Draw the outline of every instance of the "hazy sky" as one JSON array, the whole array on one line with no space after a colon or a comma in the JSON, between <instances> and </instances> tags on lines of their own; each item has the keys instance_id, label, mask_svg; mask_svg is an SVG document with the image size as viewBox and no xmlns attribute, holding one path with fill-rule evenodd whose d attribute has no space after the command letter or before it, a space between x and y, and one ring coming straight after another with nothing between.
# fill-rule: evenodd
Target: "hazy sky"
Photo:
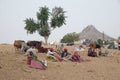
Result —
<instances>
[{"instance_id":1,"label":"hazy sky","mask_svg":"<svg viewBox=\"0 0 120 80\"><path fill-rule=\"evenodd\" d=\"M27 35L25 28L24 30L25 25L24 21L25 19L30 17L36 19L36 13L39 9L39 7L42 7L46 5L50 10L56 6L61 6L66 12L66 17L67 15L66 23L68 23L60 28L56 28L52 33L49 38L49 42L53 41L57 41L61 39L65 34L73 32L81 32L86 26L91 24L95 26L96 28L97 29L102 32L104 31L104 33L112 37L117 38L120 36L120 0L0 0L0 43L12 43L17 39L21 39L26 41L31 40L43 40L45 39L37 34L39 33L35 33L31 35L29 34Z\"/></svg>"}]
</instances>

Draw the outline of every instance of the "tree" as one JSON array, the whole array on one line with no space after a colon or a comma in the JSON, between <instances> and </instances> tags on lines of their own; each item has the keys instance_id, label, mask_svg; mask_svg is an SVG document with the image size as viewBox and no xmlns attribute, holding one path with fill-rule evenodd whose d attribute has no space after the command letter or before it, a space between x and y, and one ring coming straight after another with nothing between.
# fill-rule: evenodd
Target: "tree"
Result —
<instances>
[{"instance_id":1,"label":"tree","mask_svg":"<svg viewBox=\"0 0 120 80\"><path fill-rule=\"evenodd\" d=\"M97 42L99 45L103 45L103 40L99 39L98 38Z\"/></svg>"},{"instance_id":2,"label":"tree","mask_svg":"<svg viewBox=\"0 0 120 80\"><path fill-rule=\"evenodd\" d=\"M80 36L80 34L73 32L74 33L69 33L64 36L62 40L61 38L61 42L64 43L71 43L75 41L78 41Z\"/></svg>"},{"instance_id":3,"label":"tree","mask_svg":"<svg viewBox=\"0 0 120 80\"><path fill-rule=\"evenodd\" d=\"M66 20L65 21L66 16L64 15L65 13L66 12L62 10L64 9L60 7L57 7L53 8L51 14L49 11L49 7L48 9L45 5L45 7L40 7L39 12L37 12L37 21L35 21L35 20L31 18L27 18L25 21L26 26L24 27L28 34L32 34L36 32L38 32L39 35L43 37L44 37L45 41L46 45L47 43L47 41L50 35L52 30L53 30L57 27L60 27L65 24ZM49 21L50 19L50 23Z\"/></svg>"},{"instance_id":4,"label":"tree","mask_svg":"<svg viewBox=\"0 0 120 80\"><path fill-rule=\"evenodd\" d=\"M118 40L120 40L120 36L119 35Z\"/></svg>"}]
</instances>

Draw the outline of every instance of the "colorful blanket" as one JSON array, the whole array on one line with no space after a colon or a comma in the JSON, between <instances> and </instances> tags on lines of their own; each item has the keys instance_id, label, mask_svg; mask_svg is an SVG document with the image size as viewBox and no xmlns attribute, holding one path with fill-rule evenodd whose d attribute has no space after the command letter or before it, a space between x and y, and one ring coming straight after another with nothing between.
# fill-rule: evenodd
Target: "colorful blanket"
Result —
<instances>
[{"instance_id":1,"label":"colorful blanket","mask_svg":"<svg viewBox=\"0 0 120 80\"><path fill-rule=\"evenodd\" d=\"M40 69L41 70L45 70L46 69L42 63L38 61L34 60L31 60L31 62L30 67L33 68Z\"/></svg>"}]
</instances>

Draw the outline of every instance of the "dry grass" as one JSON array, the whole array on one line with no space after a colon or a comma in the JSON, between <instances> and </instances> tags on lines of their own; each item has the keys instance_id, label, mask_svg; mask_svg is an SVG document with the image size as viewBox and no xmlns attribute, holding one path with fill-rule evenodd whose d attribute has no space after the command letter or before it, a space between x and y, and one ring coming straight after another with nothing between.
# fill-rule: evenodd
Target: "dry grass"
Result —
<instances>
[{"instance_id":1,"label":"dry grass","mask_svg":"<svg viewBox=\"0 0 120 80\"><path fill-rule=\"evenodd\" d=\"M116 50L108 50L109 52L113 54L113 56L109 57L98 57L92 58L94 57L88 57L87 54L87 47L85 51L81 52L80 53L80 54L83 59L87 59L91 60L90 62L86 62L76 63L68 61L58 62L54 62L48 61L48 69L46 70L42 70L30 68L29 67L26 63L26 57L23 55L19 53L15 53L13 45L5 44L7 45L0 45L0 80L120 80L120 51ZM43 53L38 53L38 58L41 60L46 58L46 55ZM73 47L66 47L70 50L68 51L71 52L73 51ZM103 51L105 51L104 49Z\"/></svg>"}]
</instances>

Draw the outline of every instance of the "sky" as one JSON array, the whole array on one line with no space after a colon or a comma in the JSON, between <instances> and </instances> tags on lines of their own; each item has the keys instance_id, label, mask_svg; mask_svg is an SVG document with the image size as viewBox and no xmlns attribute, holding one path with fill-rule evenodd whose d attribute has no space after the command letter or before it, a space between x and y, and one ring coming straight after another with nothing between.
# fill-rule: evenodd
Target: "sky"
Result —
<instances>
[{"instance_id":1,"label":"sky","mask_svg":"<svg viewBox=\"0 0 120 80\"><path fill-rule=\"evenodd\" d=\"M51 42L58 41L63 38L63 36L67 34L68 33L76 32L77 33L81 32L87 25L94 25L96 29L97 29L101 32L105 31L104 32L104 33L114 38L118 38L120 35L120 0L74 0L76 1L72 0L0 0L0 43L10 43L10 44L14 43L14 40L26 40L24 41L35 40L44 41L44 38L42 37L37 33L31 34L27 34L25 28L24 30L25 24L24 20L27 18L32 18L36 20L36 12L38 12L39 8L45 6L49 8L50 10L51 11L55 6L60 7L61 7L66 11L65 15L67 16L66 21L66 25L63 25L63 26L52 31L51 35L49 37L48 42Z\"/></svg>"}]
</instances>

